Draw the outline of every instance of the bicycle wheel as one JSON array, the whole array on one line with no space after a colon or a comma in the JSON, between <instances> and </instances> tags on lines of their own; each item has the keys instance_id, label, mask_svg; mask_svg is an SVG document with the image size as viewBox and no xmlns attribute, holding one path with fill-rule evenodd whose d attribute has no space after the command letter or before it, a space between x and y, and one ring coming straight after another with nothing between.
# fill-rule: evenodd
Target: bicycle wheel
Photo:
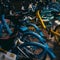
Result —
<instances>
[{"instance_id":1,"label":"bicycle wheel","mask_svg":"<svg viewBox=\"0 0 60 60\"><path fill-rule=\"evenodd\" d=\"M19 46L18 47L19 53L20 51L20 57L22 55L20 49L32 60L46 60L47 58L46 53L47 55L47 52L46 47L42 44L35 42L31 42L29 43L25 43ZM49 58L51 58L50 56L49 56L48 54ZM23 55L24 55L24 54L23 53ZM25 55L25 57L26 57L26 56ZM52 59L50 59L50 60L51 60Z\"/></svg>"},{"instance_id":2,"label":"bicycle wheel","mask_svg":"<svg viewBox=\"0 0 60 60\"><path fill-rule=\"evenodd\" d=\"M45 39L41 37L41 36L34 32L30 31L29 32L25 32L22 38L23 41L26 42L38 42L45 43Z\"/></svg>"}]
</instances>

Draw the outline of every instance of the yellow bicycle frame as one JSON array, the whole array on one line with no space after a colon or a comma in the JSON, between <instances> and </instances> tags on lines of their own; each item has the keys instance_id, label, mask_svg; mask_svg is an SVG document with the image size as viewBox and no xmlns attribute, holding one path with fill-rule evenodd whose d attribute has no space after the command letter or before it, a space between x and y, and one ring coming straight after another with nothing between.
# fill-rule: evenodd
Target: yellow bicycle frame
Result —
<instances>
[{"instance_id":1,"label":"yellow bicycle frame","mask_svg":"<svg viewBox=\"0 0 60 60\"><path fill-rule=\"evenodd\" d=\"M39 9L36 14L36 16L39 20L43 28L46 29L47 28L43 21L43 20L40 14L40 13ZM56 32L51 29L50 28L50 32L54 34L55 35L60 36L60 34Z\"/></svg>"},{"instance_id":2,"label":"yellow bicycle frame","mask_svg":"<svg viewBox=\"0 0 60 60\"><path fill-rule=\"evenodd\" d=\"M4 52L6 55L7 51L1 48L0 47L0 51Z\"/></svg>"}]
</instances>

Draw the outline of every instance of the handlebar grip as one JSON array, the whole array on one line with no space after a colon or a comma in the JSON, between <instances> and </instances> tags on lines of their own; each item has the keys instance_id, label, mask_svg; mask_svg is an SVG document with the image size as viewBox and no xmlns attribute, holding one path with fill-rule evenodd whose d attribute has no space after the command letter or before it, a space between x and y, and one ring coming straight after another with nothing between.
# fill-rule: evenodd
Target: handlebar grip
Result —
<instances>
[{"instance_id":1,"label":"handlebar grip","mask_svg":"<svg viewBox=\"0 0 60 60\"><path fill-rule=\"evenodd\" d=\"M5 15L3 13L2 17L2 21L7 30L7 31L9 34L10 36L12 33L12 32L5 20Z\"/></svg>"}]
</instances>

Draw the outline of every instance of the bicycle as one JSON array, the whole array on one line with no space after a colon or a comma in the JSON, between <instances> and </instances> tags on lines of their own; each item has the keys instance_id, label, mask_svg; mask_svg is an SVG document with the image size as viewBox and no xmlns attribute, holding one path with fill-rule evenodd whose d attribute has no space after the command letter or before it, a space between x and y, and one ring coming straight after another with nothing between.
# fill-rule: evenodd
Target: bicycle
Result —
<instances>
[{"instance_id":1,"label":"bicycle","mask_svg":"<svg viewBox=\"0 0 60 60\"><path fill-rule=\"evenodd\" d=\"M50 28L48 29L44 22L43 21L42 17L40 15L40 11L38 9L37 14L38 15L36 15L40 22L42 27L44 27L42 28L48 31L48 33L51 33L55 36L60 36L60 34Z\"/></svg>"},{"instance_id":2,"label":"bicycle","mask_svg":"<svg viewBox=\"0 0 60 60\"><path fill-rule=\"evenodd\" d=\"M15 39L15 44L13 48L12 50L11 48L12 53L16 54L17 56L16 55L16 60L20 59L21 54L23 58L23 56L24 56L29 59L30 57L31 60L36 59L45 60L46 56L44 55L48 54L50 57L50 59L54 59L55 57L55 56L50 49L50 48L47 47L42 44L35 42L26 43L22 42L19 38L16 40ZM0 48L0 52L1 51L6 54L8 52L6 51L5 50ZM37 52L37 50L38 50L38 51Z\"/></svg>"},{"instance_id":3,"label":"bicycle","mask_svg":"<svg viewBox=\"0 0 60 60\"><path fill-rule=\"evenodd\" d=\"M19 43L20 40L18 42L16 41L15 45L17 43L17 46L18 46L22 48L22 47L26 47L27 49L29 49L30 47L27 47L27 46L31 46L33 48L33 51L34 51L34 49L36 49L36 47L35 46L37 46L37 44L38 44L39 47L37 47L38 49L40 47L44 48L44 51L45 51L45 49L47 49L46 52L41 53L41 56L37 56L40 55L39 53L36 57L36 54L32 55L31 52L29 50L27 50L25 48L23 49L27 54L29 53L29 55L28 55L30 57L30 55L35 58L39 58L40 57L41 58L42 55L46 55L45 53L47 53L48 52L49 54L51 54L52 58L55 58L55 56L53 55L53 53L51 53L52 51L49 49L49 46L46 44L43 45L43 44L37 43L35 42L35 44L33 42L26 42L20 46L20 43ZM11 35L12 33L11 33L11 30L9 30L9 26L7 26L8 24L5 23L5 25L8 32ZM21 27L21 26L15 26L15 27L18 27L19 29L21 30L17 32L23 32L24 31L24 32L27 31L27 29L25 30L25 29L22 30L21 28L19 28L19 27ZM19 51L26 57L28 57L18 48ZM4 18L4 15L2 16L3 21L5 22L5 18ZM43 39L41 40L42 43L45 43L42 41ZM6 39L1 39L2 41ZM28 33L28 35L31 33ZM15 49L13 49L13 52ZM34 38L35 36L33 36ZM21 35L18 35L21 36ZM46 45L44 46L44 45ZM34 53L36 53L34 52ZM8 28L8 29L7 29ZM8 31L9 30L9 31ZM35 35L35 34L34 34ZM38 36L38 35L37 35ZM25 37L26 37L26 36ZM19 38L20 39L20 38ZM12 42L12 41L11 41ZM3 42L2 42L3 43ZM13 46L13 45L12 45ZM32 46L31 45L32 45ZM15 47L15 46L14 46ZM34 47L33 46L34 46ZM45 47L46 47L46 48ZM25 50L26 50L26 51ZM19 53L18 53L19 54Z\"/></svg>"},{"instance_id":4,"label":"bicycle","mask_svg":"<svg viewBox=\"0 0 60 60\"><path fill-rule=\"evenodd\" d=\"M31 52L28 50L26 52L28 55L26 56L26 54L22 52L22 50L19 49L21 47L21 48L24 47L24 52L26 48L25 47L27 47L27 49L30 49L30 46L31 46L31 48L33 48L33 51L34 51L34 49L36 49L37 45L39 46L38 48L40 47L40 45L43 47L43 45L41 45L40 43L36 43L36 42L33 43L33 42L29 42L27 43L25 42L24 44L23 42L20 41L19 38L18 41L16 40L16 42L14 41L14 46L10 43L12 45L12 47L14 47L12 52L16 53L16 51L14 52L15 49L15 46L17 46L18 49L26 58L28 56L30 57L30 56L33 56L34 58L37 58L40 57L45 54L46 52L45 53L43 52L41 56L35 55L35 54L33 55L31 54ZM3 41L4 40L5 41L5 39L1 39ZM9 50L11 49L11 45ZM22 43L22 45L19 44ZM46 47L48 48L45 44ZM45 50L46 48L44 47ZM29 46L28 48L27 46ZM18 47L18 46L20 46ZM5 48L6 49L6 47ZM44 50L44 51L46 51ZM53 54L51 53L53 55ZM3 16L4 17L4 16ZM7 29L8 30L8 29ZM7 42L7 41L6 41ZM11 41L12 42L12 41ZM2 43L3 43L3 42ZM5 43L5 42L4 42ZM8 43L9 44L9 43ZM16 44L16 45L15 44ZM4 45L5 46L5 45ZM33 46L34 46L34 47ZM36 47L35 47L36 46ZM7 47L8 48L8 47ZM43 51L43 50L42 50ZM48 51L49 52L49 51ZM29 54L28 54L29 53ZM37 56L37 57L36 57Z\"/></svg>"}]
</instances>

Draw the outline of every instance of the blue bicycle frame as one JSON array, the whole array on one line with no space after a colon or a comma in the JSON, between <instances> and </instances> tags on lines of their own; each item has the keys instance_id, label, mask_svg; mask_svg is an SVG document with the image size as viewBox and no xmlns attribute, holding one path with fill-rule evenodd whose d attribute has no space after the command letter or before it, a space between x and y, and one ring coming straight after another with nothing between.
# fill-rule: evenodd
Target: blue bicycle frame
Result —
<instances>
[{"instance_id":1,"label":"blue bicycle frame","mask_svg":"<svg viewBox=\"0 0 60 60\"><path fill-rule=\"evenodd\" d=\"M51 59L53 59L57 57L53 54L51 49L45 45L44 45L40 43L34 42L34 45L38 44L38 46L44 49L44 53L43 51L39 57L43 56L46 52L47 53L51 56ZM21 45L20 46L21 49L22 47L30 44L33 45L33 42L28 42L30 43L26 43Z\"/></svg>"},{"instance_id":2,"label":"blue bicycle frame","mask_svg":"<svg viewBox=\"0 0 60 60\"><path fill-rule=\"evenodd\" d=\"M5 26L7 30L7 31L9 34L10 36L12 33L11 29L10 29L8 24L6 23L5 19L5 15L3 14L1 18L2 18L3 27L4 26Z\"/></svg>"}]
</instances>

